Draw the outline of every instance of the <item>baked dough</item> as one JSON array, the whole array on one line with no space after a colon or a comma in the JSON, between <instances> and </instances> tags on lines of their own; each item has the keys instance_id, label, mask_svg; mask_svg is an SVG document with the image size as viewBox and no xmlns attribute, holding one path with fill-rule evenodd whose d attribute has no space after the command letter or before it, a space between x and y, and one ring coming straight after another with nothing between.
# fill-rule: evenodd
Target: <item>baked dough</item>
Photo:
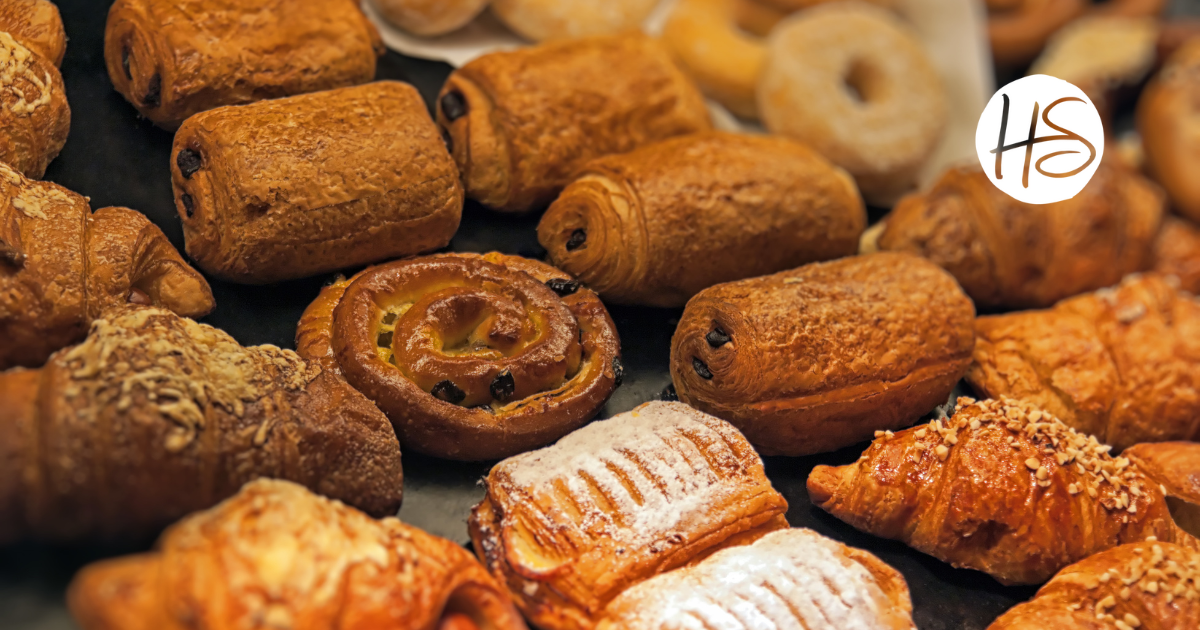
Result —
<instances>
[{"instance_id":1,"label":"baked dough","mask_svg":"<svg viewBox=\"0 0 1200 630\"><path fill-rule=\"evenodd\" d=\"M1195 177L1196 169L1200 167L1200 116L1196 115L1193 104L1200 98L1200 39L1192 39L1176 51L1147 85L1140 98L1137 108L1137 124L1145 151L1146 170L1165 189L1175 210L1194 221L1200 221L1200 181Z\"/></svg>"},{"instance_id":2,"label":"baked dough","mask_svg":"<svg viewBox=\"0 0 1200 630\"><path fill-rule=\"evenodd\" d=\"M0 7L0 31L7 32L17 41L27 48L37 53L57 67L61 66L66 47L66 37L61 17L56 5L48 0L5 0Z\"/></svg>"},{"instance_id":3,"label":"baked dough","mask_svg":"<svg viewBox=\"0 0 1200 630\"><path fill-rule=\"evenodd\" d=\"M1162 442L1137 444L1125 450L1122 454L1136 464L1150 480L1159 483L1164 491L1173 518L1180 527L1194 536L1200 536L1200 444L1192 442Z\"/></svg>"},{"instance_id":4,"label":"baked dough","mask_svg":"<svg viewBox=\"0 0 1200 630\"><path fill-rule=\"evenodd\" d=\"M181 630L199 628L300 628L312 630L527 630L511 602L485 570L460 546L389 517L378 521L338 502L319 497L294 484L275 480L260 480L247 484L236 496L207 511L189 516L166 532L155 551L98 562L85 567L72 582L67 596L71 612L83 630Z\"/></svg>"},{"instance_id":5,"label":"baked dough","mask_svg":"<svg viewBox=\"0 0 1200 630\"><path fill-rule=\"evenodd\" d=\"M60 152L66 141L70 126L71 112L66 98L63 81L58 69L50 60L24 46L9 33L0 30L0 162L6 163L27 177L37 179L43 176L48 165Z\"/></svg>"},{"instance_id":6,"label":"baked dough","mask_svg":"<svg viewBox=\"0 0 1200 630\"><path fill-rule=\"evenodd\" d=\"M679 403L651 402L625 413L586 426L549 447L504 460L493 468L486 479L487 497L473 510L469 523L474 549L492 573L505 585L526 617L541 630L585 630L593 627L609 603L624 590L654 576L698 560L723 547L744 544L771 531L785 527L786 500L772 488L757 454L733 426Z\"/></svg>"},{"instance_id":7,"label":"baked dough","mask_svg":"<svg viewBox=\"0 0 1200 630\"><path fill-rule=\"evenodd\" d=\"M544 206L573 178L578 168L595 157L622 152L662 139L712 128L703 96L671 60L663 45L642 34L630 34L567 41L484 55L452 73L438 98L437 121L445 128L466 189L467 196L499 211L523 212Z\"/></svg>"},{"instance_id":8,"label":"baked dough","mask_svg":"<svg viewBox=\"0 0 1200 630\"><path fill-rule=\"evenodd\" d=\"M540 42L553 39L574 39L584 37L615 34L639 29L654 8L659 4L659 0L492 0L491 6L493 14L503 23L523 37L534 42Z\"/></svg>"},{"instance_id":9,"label":"baked dough","mask_svg":"<svg viewBox=\"0 0 1200 630\"><path fill-rule=\"evenodd\" d=\"M1179 280L1181 290L1200 296L1200 228L1188 221L1169 215L1163 222L1163 227L1156 240L1154 248L1155 263L1152 270L1166 277L1173 276Z\"/></svg>"},{"instance_id":10,"label":"baked dough","mask_svg":"<svg viewBox=\"0 0 1200 630\"><path fill-rule=\"evenodd\" d=\"M466 25L488 6L490 0L370 0L381 15L389 22L415 35L430 37L445 34L456 30Z\"/></svg>"},{"instance_id":11,"label":"baked dough","mask_svg":"<svg viewBox=\"0 0 1200 630\"><path fill-rule=\"evenodd\" d=\"M974 308L950 275L929 262L911 255L881 253L808 265L795 270L714 286L696 295L686 307L672 340L671 375L680 400L734 423L763 455L803 455L835 450L869 438L877 430L907 426L945 400L969 364L974 341Z\"/></svg>"},{"instance_id":12,"label":"baked dough","mask_svg":"<svg viewBox=\"0 0 1200 630\"><path fill-rule=\"evenodd\" d=\"M189 255L208 273L237 282L258 284L297 278L429 251L447 245L459 226L464 194L455 167L418 92L408 84L387 81L235 107L224 107L195 115L175 135L171 164L173 188Z\"/></svg>"},{"instance_id":13,"label":"baked dough","mask_svg":"<svg viewBox=\"0 0 1200 630\"><path fill-rule=\"evenodd\" d=\"M358 84L374 79L377 57L385 52L378 33L354 0L295 0L285 3L256 0L117 0L110 9L106 26L104 54L108 73L116 89L144 116L164 129L174 130L190 115L224 105L235 105Z\"/></svg>"},{"instance_id":14,"label":"baked dough","mask_svg":"<svg viewBox=\"0 0 1200 630\"><path fill-rule=\"evenodd\" d=\"M766 274L812 262L852 255L866 223L866 214L852 178L808 148L785 138L713 132L680 137L589 162L547 211L538 227L539 242L547 249L552 262L601 294L605 301L667 307L683 306L696 292L718 283Z\"/></svg>"}]
</instances>

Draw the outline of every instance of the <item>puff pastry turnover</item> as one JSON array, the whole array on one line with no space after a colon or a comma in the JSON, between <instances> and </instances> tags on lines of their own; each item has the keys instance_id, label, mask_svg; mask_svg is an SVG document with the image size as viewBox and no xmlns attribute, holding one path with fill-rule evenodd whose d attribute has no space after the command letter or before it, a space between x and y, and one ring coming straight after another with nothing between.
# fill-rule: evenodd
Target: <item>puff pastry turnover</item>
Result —
<instances>
[{"instance_id":1,"label":"puff pastry turnover","mask_svg":"<svg viewBox=\"0 0 1200 630\"><path fill-rule=\"evenodd\" d=\"M808 479L808 491L813 503L856 528L875 535L898 540L957 567L982 570L1006 585L1043 583L1061 569L1092 554L1153 535L1162 541L1195 545L1197 541L1173 523L1161 489L1126 458L1115 458L1094 437L1080 434L1047 413L1019 401L959 399L954 416L897 433L883 432L854 464L838 467L816 466Z\"/></svg>"},{"instance_id":2,"label":"puff pastry turnover","mask_svg":"<svg viewBox=\"0 0 1200 630\"><path fill-rule=\"evenodd\" d=\"M732 425L678 403L654 402L576 431L552 446L504 460L493 468L486 480L487 496L474 510L469 522L474 548L491 572L506 585L520 608L535 626L548 630L593 628L609 603L624 590L655 575L691 563L722 547L747 542L769 531L787 527L783 515L788 505L765 476L760 458Z\"/></svg>"},{"instance_id":3,"label":"puff pastry turnover","mask_svg":"<svg viewBox=\"0 0 1200 630\"><path fill-rule=\"evenodd\" d=\"M294 483L262 479L246 485L236 496L209 510L189 516L168 530L153 552L97 562L84 568L74 579L68 594L69 608L83 630L215 630L229 628L299 628L313 630L526 630L510 599L478 562L458 545L391 518L377 521L339 502L317 496Z\"/></svg>"},{"instance_id":4,"label":"puff pastry turnover","mask_svg":"<svg viewBox=\"0 0 1200 630\"><path fill-rule=\"evenodd\" d=\"M1190 442L1139 443L1121 453L1134 462L1145 475L1162 486L1173 518L1180 527L1194 536L1200 536L1200 443Z\"/></svg>"}]
</instances>

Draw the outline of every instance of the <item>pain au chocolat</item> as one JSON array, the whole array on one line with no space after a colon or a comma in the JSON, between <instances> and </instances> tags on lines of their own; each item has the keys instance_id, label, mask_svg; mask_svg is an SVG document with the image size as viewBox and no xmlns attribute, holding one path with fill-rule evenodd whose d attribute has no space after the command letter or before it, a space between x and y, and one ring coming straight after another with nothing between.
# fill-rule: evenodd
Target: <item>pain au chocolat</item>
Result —
<instances>
[{"instance_id":1,"label":"pain au chocolat","mask_svg":"<svg viewBox=\"0 0 1200 630\"><path fill-rule=\"evenodd\" d=\"M715 286L698 293L687 305L672 340L671 375L680 400L737 425L764 455L800 455L831 451L870 438L875 431L906 426L944 401L969 365L974 341L974 306L948 273L926 260L907 254L880 253L803 266L795 270Z\"/></svg>"},{"instance_id":2,"label":"pain au chocolat","mask_svg":"<svg viewBox=\"0 0 1200 630\"><path fill-rule=\"evenodd\" d=\"M550 443L593 418L620 382L623 371L616 328L597 295L557 269L540 262L497 253L485 254L443 254L386 263L327 286L303 314L297 333L298 353L341 373L388 415L405 447L440 457L464 460L498 459Z\"/></svg>"},{"instance_id":3,"label":"pain au chocolat","mask_svg":"<svg viewBox=\"0 0 1200 630\"><path fill-rule=\"evenodd\" d=\"M488 474L486 498L473 510L469 524L476 554L505 586L528 619L542 630L585 630L594 627L607 605L625 590L649 578L696 561L721 548L748 543L771 531L786 528L786 500L772 488L757 454L732 425L679 403L651 402L607 420L595 422L550 446L502 461Z\"/></svg>"}]
</instances>

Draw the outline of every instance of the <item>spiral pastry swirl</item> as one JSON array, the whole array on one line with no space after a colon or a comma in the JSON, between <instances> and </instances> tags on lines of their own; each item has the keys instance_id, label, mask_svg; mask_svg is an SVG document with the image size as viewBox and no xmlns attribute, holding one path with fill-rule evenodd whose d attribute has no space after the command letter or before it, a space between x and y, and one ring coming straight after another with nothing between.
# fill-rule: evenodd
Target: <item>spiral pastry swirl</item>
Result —
<instances>
[{"instance_id":1,"label":"spiral pastry swirl","mask_svg":"<svg viewBox=\"0 0 1200 630\"><path fill-rule=\"evenodd\" d=\"M405 446L434 456L464 460L499 459L549 443L591 420L619 384L622 372L616 328L597 295L557 269L540 262L497 253L485 254L443 254L393 262L367 269L352 278L328 285L301 318L297 337L298 353L339 372L385 411Z\"/></svg>"}]
</instances>

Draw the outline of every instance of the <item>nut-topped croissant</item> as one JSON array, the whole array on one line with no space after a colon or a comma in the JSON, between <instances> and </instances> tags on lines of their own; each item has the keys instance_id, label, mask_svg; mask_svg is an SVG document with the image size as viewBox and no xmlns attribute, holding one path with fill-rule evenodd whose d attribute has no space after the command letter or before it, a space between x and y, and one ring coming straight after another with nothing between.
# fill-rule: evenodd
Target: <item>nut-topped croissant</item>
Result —
<instances>
[{"instance_id":1,"label":"nut-topped croissant","mask_svg":"<svg viewBox=\"0 0 1200 630\"><path fill-rule=\"evenodd\" d=\"M443 254L398 261L374 267L326 287L301 317L297 334L298 353L341 373L388 415L405 447L444 458L467 460L497 459L547 444L592 419L620 382L623 371L616 328L597 295L557 269L537 261L496 253L485 254Z\"/></svg>"},{"instance_id":2,"label":"nut-topped croissant","mask_svg":"<svg viewBox=\"0 0 1200 630\"><path fill-rule=\"evenodd\" d=\"M14 39L32 51L37 53L57 67L61 66L66 47L66 36L61 16L56 5L48 0L6 0L0 7L0 31L8 32Z\"/></svg>"},{"instance_id":3,"label":"nut-topped croissant","mask_svg":"<svg viewBox=\"0 0 1200 630\"><path fill-rule=\"evenodd\" d=\"M44 174L48 165L60 152L66 141L70 126L71 112L66 98L63 80L55 63L24 44L20 33L8 33L0 23L0 163L5 163L28 177L39 178ZM9 17L0 13L1 18Z\"/></svg>"},{"instance_id":4,"label":"nut-topped croissant","mask_svg":"<svg viewBox=\"0 0 1200 630\"><path fill-rule=\"evenodd\" d=\"M377 521L339 502L320 497L291 482L263 479L246 484L236 495L217 506L184 519L166 531L155 551L98 562L84 568L75 578L67 595L71 611L83 630L213 630L233 628L347 630L526 630L506 593L473 557L458 545L391 518Z\"/></svg>"},{"instance_id":5,"label":"nut-topped croissant","mask_svg":"<svg viewBox=\"0 0 1200 630\"><path fill-rule=\"evenodd\" d=\"M243 347L225 333L158 308L131 306L96 320L85 342L56 353L42 369L0 372L0 521L0 543L29 538L57 541L142 537L197 509L204 509L235 493L247 481L264 476L289 479L379 516L395 513L401 502L402 476L399 444L387 420L372 404L333 373L274 346Z\"/></svg>"},{"instance_id":6,"label":"nut-topped croissant","mask_svg":"<svg viewBox=\"0 0 1200 630\"><path fill-rule=\"evenodd\" d=\"M214 308L211 290L201 275L189 267L158 227L141 214L125 208L105 208L92 213L85 198L53 183L28 180L0 162L0 340L0 370L19 365L31 367L41 365L53 351L83 339L90 323L107 309L130 302L160 306L189 317L201 317Z\"/></svg>"},{"instance_id":7,"label":"nut-topped croissant","mask_svg":"<svg viewBox=\"0 0 1200 630\"><path fill-rule=\"evenodd\" d=\"M505 584L531 623L545 630L585 630L593 627L609 602L626 589L646 579L701 559L719 548L749 542L773 530L785 528L786 500L772 488L757 454L732 425L679 403L653 402L576 431L554 445L502 461L487 475L487 497L474 509L469 523L475 550L493 574Z\"/></svg>"},{"instance_id":8,"label":"nut-topped croissant","mask_svg":"<svg viewBox=\"0 0 1200 630\"><path fill-rule=\"evenodd\" d=\"M1119 285L1063 301L1051 309L978 318L974 359L965 379L978 391L990 397L1008 396L1032 402L1078 430L1088 433L1119 450L1140 442L1200 439L1200 301L1178 289L1176 280L1148 273L1129 277Z\"/></svg>"},{"instance_id":9,"label":"nut-topped croissant","mask_svg":"<svg viewBox=\"0 0 1200 630\"><path fill-rule=\"evenodd\" d=\"M988 630L1178 630L1200 628L1200 554L1194 549L1151 539L1100 552L1062 570L1029 601L1014 607L989 626Z\"/></svg>"},{"instance_id":10,"label":"nut-topped croissant","mask_svg":"<svg viewBox=\"0 0 1200 630\"><path fill-rule=\"evenodd\" d=\"M882 433L854 464L839 467L817 466L806 482L813 503L856 528L875 535L898 540L953 565L987 572L1003 584L1034 584L1044 582L1063 567L1105 549L1154 536L1163 541L1195 545L1197 541L1173 523L1161 489L1127 459L1110 456L1108 447L1070 428L1047 413L1017 401L960 399L953 417L895 433Z\"/></svg>"}]
</instances>

